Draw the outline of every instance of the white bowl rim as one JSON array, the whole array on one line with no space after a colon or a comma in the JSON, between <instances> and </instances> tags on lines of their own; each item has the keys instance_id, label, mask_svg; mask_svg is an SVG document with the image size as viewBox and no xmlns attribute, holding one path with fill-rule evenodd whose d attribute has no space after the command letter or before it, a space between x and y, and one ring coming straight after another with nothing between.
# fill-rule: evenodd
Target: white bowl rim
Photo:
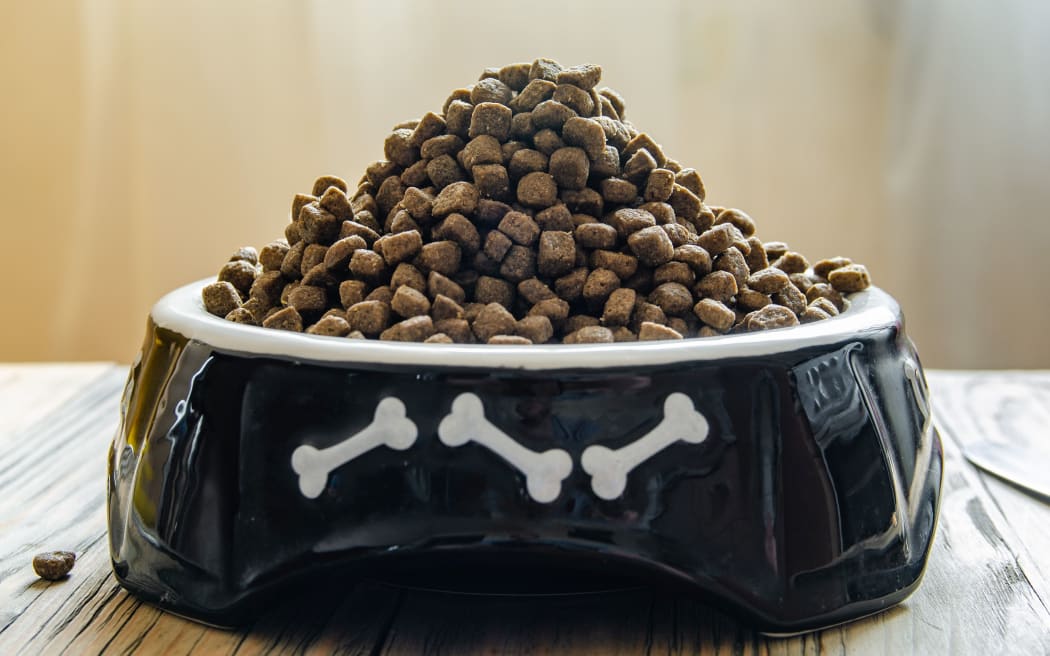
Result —
<instances>
[{"instance_id":1,"label":"white bowl rim","mask_svg":"<svg viewBox=\"0 0 1050 656\"><path fill-rule=\"evenodd\" d=\"M269 329L226 321L205 311L201 295L202 288L215 280L210 278L184 285L162 297L151 310L151 318L156 325L221 350L261 356L283 357L297 361L524 370L606 369L755 357L837 343L900 324L900 308L889 294L875 287L850 295L850 307L840 315L831 319L784 329L711 337L661 341L602 344L489 345L485 344L426 344L321 336Z\"/></svg>"}]
</instances>

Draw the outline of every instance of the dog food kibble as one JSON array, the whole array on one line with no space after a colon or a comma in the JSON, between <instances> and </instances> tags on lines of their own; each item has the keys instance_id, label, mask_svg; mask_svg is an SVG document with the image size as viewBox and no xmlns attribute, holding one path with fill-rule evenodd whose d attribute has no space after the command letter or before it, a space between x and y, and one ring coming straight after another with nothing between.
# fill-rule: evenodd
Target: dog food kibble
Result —
<instances>
[{"instance_id":1,"label":"dog food kibble","mask_svg":"<svg viewBox=\"0 0 1050 656\"><path fill-rule=\"evenodd\" d=\"M51 581L57 581L67 576L75 564L76 556L74 552L60 551L54 551L36 554L33 558L32 563L33 570L40 578Z\"/></svg>"},{"instance_id":2,"label":"dog food kibble","mask_svg":"<svg viewBox=\"0 0 1050 656\"><path fill-rule=\"evenodd\" d=\"M761 241L753 218L741 210L707 203L707 191L700 173L673 160L655 138L627 121L625 100L614 90L600 87L602 68L591 64L565 67L549 58L484 70L475 84L451 92L441 110L395 126L383 143L384 159L369 165L355 190L338 176L319 176L308 193L295 194L284 236L257 250L248 246L238 249L221 268L215 282L201 289L206 311L232 322L330 337L438 343L523 345L556 342L583 344L707 337L792 326L831 318L848 308L848 296L871 286L868 269L844 257L825 258L813 264L782 241Z\"/></svg>"}]
</instances>

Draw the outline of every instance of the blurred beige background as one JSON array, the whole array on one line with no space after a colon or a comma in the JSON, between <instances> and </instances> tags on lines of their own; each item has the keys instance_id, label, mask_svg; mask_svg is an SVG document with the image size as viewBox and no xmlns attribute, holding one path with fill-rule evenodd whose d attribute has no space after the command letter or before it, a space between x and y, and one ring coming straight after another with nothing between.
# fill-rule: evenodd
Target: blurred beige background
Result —
<instances>
[{"instance_id":1,"label":"blurred beige background","mask_svg":"<svg viewBox=\"0 0 1050 656\"><path fill-rule=\"evenodd\" d=\"M1050 5L1044 2L977 3L940 1L806 0L795 2L491 2L135 2L131 0L0 0L5 36L0 42L0 178L6 281L0 333L0 360L130 360L136 352L149 306L168 289L214 273L241 244L261 245L281 234L292 195L326 172L356 181L366 164L382 156L382 142L393 123L439 109L449 90L475 81L482 68L549 56L566 63L602 63L605 83L627 97L629 118L679 160L702 171L711 202L741 207L757 219L761 238L784 240L813 259L842 253L868 264L877 283L900 299L927 367L1049 367L1046 243L1050 243L1050 34Z\"/></svg>"}]
</instances>

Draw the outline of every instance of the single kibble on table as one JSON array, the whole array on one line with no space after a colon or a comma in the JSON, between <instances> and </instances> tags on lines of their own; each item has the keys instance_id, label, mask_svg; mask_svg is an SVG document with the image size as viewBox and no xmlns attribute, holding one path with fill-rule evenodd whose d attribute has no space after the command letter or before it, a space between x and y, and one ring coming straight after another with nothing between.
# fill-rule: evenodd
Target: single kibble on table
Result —
<instances>
[{"instance_id":1,"label":"single kibble on table","mask_svg":"<svg viewBox=\"0 0 1050 656\"><path fill-rule=\"evenodd\" d=\"M625 120L625 101L614 89L600 88L601 68L596 65L563 66L549 58L485 69L477 80L451 92L443 105L417 119L397 123L382 142L382 158L367 166L354 190L342 178L328 175L317 178L308 193L295 193L284 235L258 250L248 245L236 250L200 294L206 311L232 322L321 336L437 343L539 344L642 341L732 334L826 320L847 309L850 295L871 287L870 273L862 266L842 256L810 261L780 241L761 240L757 221L741 209L710 202L700 172L674 159L657 138Z\"/></svg>"},{"instance_id":2,"label":"single kibble on table","mask_svg":"<svg viewBox=\"0 0 1050 656\"><path fill-rule=\"evenodd\" d=\"M51 551L37 554L33 557L32 564L33 570L40 578L51 581L56 581L64 578L71 572L76 560L76 554L68 551Z\"/></svg>"}]
</instances>

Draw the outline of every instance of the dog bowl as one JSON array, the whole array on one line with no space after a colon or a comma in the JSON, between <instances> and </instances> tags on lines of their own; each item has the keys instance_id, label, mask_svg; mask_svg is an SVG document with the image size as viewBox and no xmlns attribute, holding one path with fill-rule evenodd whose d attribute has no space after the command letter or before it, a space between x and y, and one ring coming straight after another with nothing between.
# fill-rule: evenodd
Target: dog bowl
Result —
<instances>
[{"instance_id":1,"label":"dog bowl","mask_svg":"<svg viewBox=\"0 0 1050 656\"><path fill-rule=\"evenodd\" d=\"M768 633L798 633L855 619L899 603L919 585L935 531L942 469L941 441L932 425L924 376L895 300L876 287L853 295L849 309L831 320L766 332L649 343L521 346L412 344L313 336L234 324L207 314L200 299L203 280L167 294L152 310L144 346L125 387L120 427L111 447L108 503L111 558L121 585L166 609L205 622L229 625L245 621L272 596L317 578L391 576L424 582L428 572L498 584L524 571L560 581L581 572L683 587Z\"/></svg>"}]
</instances>

